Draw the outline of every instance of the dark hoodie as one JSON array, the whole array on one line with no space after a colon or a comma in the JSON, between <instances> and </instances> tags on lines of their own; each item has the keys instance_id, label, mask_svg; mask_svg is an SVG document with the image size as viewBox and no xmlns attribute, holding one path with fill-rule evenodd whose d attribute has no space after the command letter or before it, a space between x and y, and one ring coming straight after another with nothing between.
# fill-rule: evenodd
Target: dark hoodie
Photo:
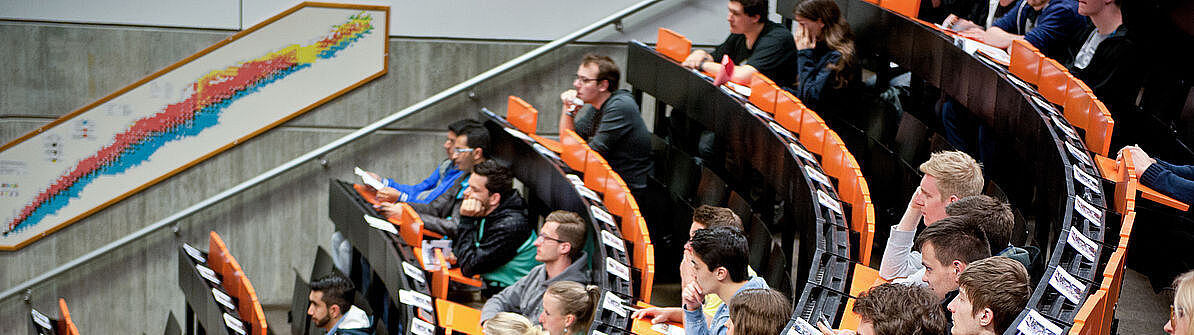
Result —
<instances>
[{"instance_id":1,"label":"dark hoodie","mask_svg":"<svg viewBox=\"0 0 1194 335\"><path fill-rule=\"evenodd\" d=\"M486 217L475 217L461 216L456 239L453 240L452 248L463 275L468 276L479 274L489 283L495 282L502 287L509 286L522 277L539 263L534 260L535 250L532 244L535 238L534 229L528 221L523 198L515 191L503 197L497 208Z\"/></svg>"}]
</instances>

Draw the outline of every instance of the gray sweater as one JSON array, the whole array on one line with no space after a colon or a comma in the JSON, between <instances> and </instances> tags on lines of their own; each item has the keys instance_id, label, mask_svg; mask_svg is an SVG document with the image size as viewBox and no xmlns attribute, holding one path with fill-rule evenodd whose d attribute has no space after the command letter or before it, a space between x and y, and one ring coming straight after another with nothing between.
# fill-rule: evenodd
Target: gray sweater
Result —
<instances>
[{"instance_id":1,"label":"gray sweater","mask_svg":"<svg viewBox=\"0 0 1194 335\"><path fill-rule=\"evenodd\" d=\"M583 254L561 273L550 279L546 278L545 264L541 264L531 269L527 275L488 300L482 308L481 320L488 320L500 312L510 312L524 315L534 323L538 324L538 316L542 310L542 296L549 285L557 281L568 280L586 284L591 280L588 267L589 259L587 253Z\"/></svg>"}]
</instances>

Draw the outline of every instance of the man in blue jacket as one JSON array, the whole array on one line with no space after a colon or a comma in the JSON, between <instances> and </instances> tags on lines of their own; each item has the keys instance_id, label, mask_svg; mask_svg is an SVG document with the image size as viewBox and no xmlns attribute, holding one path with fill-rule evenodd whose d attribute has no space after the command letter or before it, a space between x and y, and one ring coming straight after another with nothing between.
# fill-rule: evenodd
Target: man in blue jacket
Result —
<instances>
[{"instance_id":1,"label":"man in blue jacket","mask_svg":"<svg viewBox=\"0 0 1194 335\"><path fill-rule=\"evenodd\" d=\"M1020 0L1009 13L994 22L992 27L984 31L980 28L974 28L961 32L962 35L976 39L990 45L1004 49L1009 48L1013 40L1025 40L1041 51L1046 56L1064 64L1069 62L1072 57L1070 50L1084 42L1080 35L1085 31L1089 21L1078 13L1078 3L1074 0Z\"/></svg>"}]
</instances>

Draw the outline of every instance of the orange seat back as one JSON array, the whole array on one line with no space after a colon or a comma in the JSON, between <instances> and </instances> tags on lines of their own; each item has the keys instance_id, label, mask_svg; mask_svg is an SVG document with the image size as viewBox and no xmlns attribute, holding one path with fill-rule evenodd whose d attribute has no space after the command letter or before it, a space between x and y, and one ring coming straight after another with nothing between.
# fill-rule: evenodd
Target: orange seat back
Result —
<instances>
[{"instance_id":1,"label":"orange seat back","mask_svg":"<svg viewBox=\"0 0 1194 335\"><path fill-rule=\"evenodd\" d=\"M1136 168L1132 159L1132 154L1130 150L1123 150L1120 156L1117 160L1118 170L1118 174L1115 178L1115 192L1112 201L1114 204L1116 212L1121 213L1126 213L1129 206L1134 208L1134 202L1136 201L1137 189L1139 185Z\"/></svg>"},{"instance_id":2,"label":"orange seat back","mask_svg":"<svg viewBox=\"0 0 1194 335\"><path fill-rule=\"evenodd\" d=\"M237 297L238 301L237 306L239 315L241 319L246 321L250 324L249 331L251 335L265 335L267 327L265 316L259 300L248 278L242 274L237 276L240 283L240 288L241 294Z\"/></svg>"},{"instance_id":3,"label":"orange seat back","mask_svg":"<svg viewBox=\"0 0 1194 335\"><path fill-rule=\"evenodd\" d=\"M1089 126L1091 107L1094 97L1092 93L1084 90L1084 84L1082 85L1070 85L1067 99L1063 108L1063 116L1072 126L1086 130L1089 130Z\"/></svg>"},{"instance_id":4,"label":"orange seat back","mask_svg":"<svg viewBox=\"0 0 1194 335\"><path fill-rule=\"evenodd\" d=\"M434 256L440 266L438 270L432 271L431 294L434 297L438 299L447 299L447 295L448 291L450 278L448 273L449 267L443 252L441 249L436 248L434 251Z\"/></svg>"},{"instance_id":5,"label":"orange seat back","mask_svg":"<svg viewBox=\"0 0 1194 335\"><path fill-rule=\"evenodd\" d=\"M799 137L800 142L809 150L817 154L823 154L822 151L827 138L828 128L825 123L814 111L806 109L802 115Z\"/></svg>"},{"instance_id":6,"label":"orange seat back","mask_svg":"<svg viewBox=\"0 0 1194 335\"><path fill-rule=\"evenodd\" d=\"M643 261L643 265L640 269L641 273L639 289L639 299L642 300L650 301L653 288L653 283L655 268L654 248L652 244L645 244L644 248L641 250Z\"/></svg>"},{"instance_id":7,"label":"orange seat back","mask_svg":"<svg viewBox=\"0 0 1194 335\"><path fill-rule=\"evenodd\" d=\"M1106 292L1102 290L1098 290L1085 301L1074 318L1074 323L1069 333L1071 335L1100 335L1104 334L1103 329L1110 326L1102 324L1104 310L1107 304L1106 297Z\"/></svg>"},{"instance_id":8,"label":"orange seat back","mask_svg":"<svg viewBox=\"0 0 1194 335\"><path fill-rule=\"evenodd\" d=\"M527 134L535 134L536 130L538 113L536 109L520 98L515 96L508 96L507 120L517 129Z\"/></svg>"},{"instance_id":9,"label":"orange seat back","mask_svg":"<svg viewBox=\"0 0 1194 335\"><path fill-rule=\"evenodd\" d=\"M781 90L778 95L776 101L775 116L776 122L788 130L798 134L801 129L801 121L803 106L791 93Z\"/></svg>"},{"instance_id":10,"label":"orange seat back","mask_svg":"<svg viewBox=\"0 0 1194 335\"><path fill-rule=\"evenodd\" d=\"M888 9L896 13L912 18L916 18L918 15L920 4L920 0L879 0L880 7Z\"/></svg>"},{"instance_id":11,"label":"orange seat back","mask_svg":"<svg viewBox=\"0 0 1194 335\"><path fill-rule=\"evenodd\" d=\"M58 305L61 317L60 323L61 321L64 329L62 329L66 335L79 335L79 332L77 328L70 315L70 313L63 298L59 298L58 301Z\"/></svg>"},{"instance_id":12,"label":"orange seat back","mask_svg":"<svg viewBox=\"0 0 1194 335\"><path fill-rule=\"evenodd\" d=\"M226 278L230 278L232 272L228 262L228 252L224 242L222 240L218 234L213 231L209 235L209 248L207 261L210 268L222 277Z\"/></svg>"},{"instance_id":13,"label":"orange seat back","mask_svg":"<svg viewBox=\"0 0 1194 335\"><path fill-rule=\"evenodd\" d=\"M585 140L572 130L564 130L564 132L560 137L562 149L561 157L565 164L571 168L584 174L588 157L589 150Z\"/></svg>"},{"instance_id":14,"label":"orange seat back","mask_svg":"<svg viewBox=\"0 0 1194 335\"><path fill-rule=\"evenodd\" d=\"M610 169L607 162L598 154L590 149L588 154L589 158L586 164L583 181L586 187L595 191L604 191L609 178L609 173Z\"/></svg>"},{"instance_id":15,"label":"orange seat back","mask_svg":"<svg viewBox=\"0 0 1194 335\"><path fill-rule=\"evenodd\" d=\"M761 73L755 72L752 76L750 87L751 87L751 93L749 99L751 103L760 109L770 114L776 114L776 101L780 90L773 81L768 78Z\"/></svg>"},{"instance_id":16,"label":"orange seat back","mask_svg":"<svg viewBox=\"0 0 1194 335\"><path fill-rule=\"evenodd\" d=\"M1014 40L1010 48L1010 60L1009 71L1018 78L1030 84L1038 84L1040 77L1040 71L1042 60L1042 56L1037 49L1025 40Z\"/></svg>"},{"instance_id":17,"label":"orange seat back","mask_svg":"<svg viewBox=\"0 0 1194 335\"><path fill-rule=\"evenodd\" d=\"M683 62L688 56L692 48L692 42L685 37L669 29L660 27L658 33L656 51L673 60L679 62Z\"/></svg>"},{"instance_id":18,"label":"orange seat back","mask_svg":"<svg viewBox=\"0 0 1194 335\"><path fill-rule=\"evenodd\" d=\"M1040 79L1038 85L1038 92L1048 101L1060 105L1064 104L1068 95L1068 86L1070 82L1068 72L1061 64L1052 59L1045 58L1042 63L1040 73Z\"/></svg>"},{"instance_id":19,"label":"orange seat back","mask_svg":"<svg viewBox=\"0 0 1194 335\"><path fill-rule=\"evenodd\" d=\"M399 234L405 243L410 246L418 248L422 246L423 232L423 222L417 212L408 203L400 203L401 209L401 216L399 228Z\"/></svg>"},{"instance_id":20,"label":"orange seat back","mask_svg":"<svg viewBox=\"0 0 1194 335\"><path fill-rule=\"evenodd\" d=\"M445 328L445 335L450 335L453 331L471 335L482 335L481 325L481 311L464 305L455 303L444 299L435 299L435 308L437 316L437 320L441 328Z\"/></svg>"},{"instance_id":21,"label":"orange seat back","mask_svg":"<svg viewBox=\"0 0 1194 335\"><path fill-rule=\"evenodd\" d=\"M1114 122L1108 109L1101 101L1094 99L1090 104L1088 127L1086 133L1085 143L1088 149L1093 152L1103 156L1107 156L1110 150L1112 133L1114 126Z\"/></svg>"},{"instance_id":22,"label":"orange seat back","mask_svg":"<svg viewBox=\"0 0 1194 335\"><path fill-rule=\"evenodd\" d=\"M612 214L620 214L626 211L628 204L628 198L632 197L627 186L621 178L610 178L602 192L604 193L603 202L607 210ZM609 172L611 176L616 175L613 171Z\"/></svg>"}]
</instances>

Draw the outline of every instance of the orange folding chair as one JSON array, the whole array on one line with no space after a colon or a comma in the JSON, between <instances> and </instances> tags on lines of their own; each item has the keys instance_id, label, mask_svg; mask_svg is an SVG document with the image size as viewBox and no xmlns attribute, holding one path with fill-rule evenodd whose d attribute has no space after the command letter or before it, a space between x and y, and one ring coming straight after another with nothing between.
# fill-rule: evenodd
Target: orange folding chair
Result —
<instances>
[{"instance_id":1,"label":"orange folding chair","mask_svg":"<svg viewBox=\"0 0 1194 335\"><path fill-rule=\"evenodd\" d=\"M1090 104L1090 110L1088 114L1090 118L1088 122L1089 127L1087 128L1085 142L1088 149L1095 153L1103 156L1107 156L1110 150L1112 133L1115 123L1110 114L1106 106L1099 100L1093 99Z\"/></svg>"},{"instance_id":2,"label":"orange folding chair","mask_svg":"<svg viewBox=\"0 0 1194 335\"><path fill-rule=\"evenodd\" d=\"M1016 77L1030 84L1037 85L1040 79L1043 55L1033 46L1025 40L1014 40L1010 48L1010 60L1009 71Z\"/></svg>"},{"instance_id":3,"label":"orange folding chair","mask_svg":"<svg viewBox=\"0 0 1194 335\"><path fill-rule=\"evenodd\" d=\"M893 12L915 19L918 15L920 4L920 0L879 0L880 7L891 10Z\"/></svg>"},{"instance_id":4,"label":"orange folding chair","mask_svg":"<svg viewBox=\"0 0 1194 335\"><path fill-rule=\"evenodd\" d=\"M751 87L751 94L748 100L758 108L770 114L776 114L776 103L780 90L772 80L760 73L756 72L752 76L750 87Z\"/></svg>"},{"instance_id":5,"label":"orange folding chair","mask_svg":"<svg viewBox=\"0 0 1194 335\"><path fill-rule=\"evenodd\" d=\"M58 305L61 317L61 327L66 335L79 335L79 331L77 328L70 315L70 313L63 298L59 298L58 301Z\"/></svg>"},{"instance_id":6,"label":"orange folding chair","mask_svg":"<svg viewBox=\"0 0 1194 335\"><path fill-rule=\"evenodd\" d=\"M595 191L604 191L609 179L609 171L613 171L608 167L608 163L597 153L590 149L588 154L589 158L586 164L583 180L586 187Z\"/></svg>"},{"instance_id":7,"label":"orange folding chair","mask_svg":"<svg viewBox=\"0 0 1194 335\"><path fill-rule=\"evenodd\" d=\"M802 115L799 137L800 142L809 150L816 154L823 155L823 149L829 129L823 120L812 110L805 109Z\"/></svg>"},{"instance_id":8,"label":"orange folding chair","mask_svg":"<svg viewBox=\"0 0 1194 335\"><path fill-rule=\"evenodd\" d=\"M1068 335L1100 335L1106 333L1102 330L1110 325L1103 325L1103 314L1107 305L1106 296L1106 291L1099 290L1085 300L1074 319L1074 323Z\"/></svg>"},{"instance_id":9,"label":"orange folding chair","mask_svg":"<svg viewBox=\"0 0 1194 335\"><path fill-rule=\"evenodd\" d=\"M522 99L515 96L508 96L507 120L517 129L521 131L545 147L552 151L557 153L561 152L561 146L560 142L546 138L537 135L537 125L538 111Z\"/></svg>"},{"instance_id":10,"label":"orange folding chair","mask_svg":"<svg viewBox=\"0 0 1194 335\"><path fill-rule=\"evenodd\" d=\"M1068 70L1055 60L1044 58L1040 70L1040 78L1038 86L1038 92L1048 101L1059 105L1063 105L1067 99L1069 80Z\"/></svg>"},{"instance_id":11,"label":"orange folding chair","mask_svg":"<svg viewBox=\"0 0 1194 335\"><path fill-rule=\"evenodd\" d=\"M658 33L656 51L677 62L682 62L687 58L691 51L693 42L685 37L669 29L660 27Z\"/></svg>"},{"instance_id":12,"label":"orange folding chair","mask_svg":"<svg viewBox=\"0 0 1194 335\"><path fill-rule=\"evenodd\" d=\"M798 134L801 129L801 121L803 109L803 105L789 92L781 90L776 100L775 116L776 122L788 130Z\"/></svg>"},{"instance_id":13,"label":"orange folding chair","mask_svg":"<svg viewBox=\"0 0 1194 335\"><path fill-rule=\"evenodd\" d=\"M589 153L588 146L585 140L572 130L565 130L561 136L561 158L567 166L582 173L585 171Z\"/></svg>"},{"instance_id":14,"label":"orange folding chair","mask_svg":"<svg viewBox=\"0 0 1194 335\"><path fill-rule=\"evenodd\" d=\"M465 305L459 304L443 299L436 298L435 301L435 307L439 326L445 329L445 335L449 335L454 332L472 335L482 335L480 324L482 320L480 310L474 309Z\"/></svg>"}]
</instances>

